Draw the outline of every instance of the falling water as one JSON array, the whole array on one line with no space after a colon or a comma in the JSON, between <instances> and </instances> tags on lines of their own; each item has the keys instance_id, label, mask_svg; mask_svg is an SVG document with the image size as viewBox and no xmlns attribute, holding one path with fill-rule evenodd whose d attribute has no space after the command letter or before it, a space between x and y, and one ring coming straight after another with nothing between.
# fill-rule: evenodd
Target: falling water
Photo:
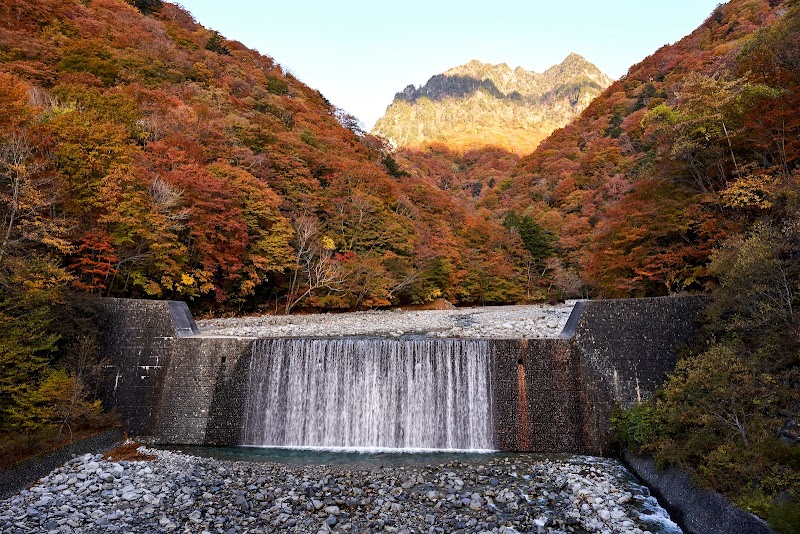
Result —
<instances>
[{"instance_id":1,"label":"falling water","mask_svg":"<svg viewBox=\"0 0 800 534\"><path fill-rule=\"evenodd\" d=\"M250 368L243 437L243 445L294 447L317 447L431 449L492 449L491 357L485 340L437 339L396 340L373 338L343 338L339 339L276 339L260 340L254 343Z\"/></svg>"}]
</instances>

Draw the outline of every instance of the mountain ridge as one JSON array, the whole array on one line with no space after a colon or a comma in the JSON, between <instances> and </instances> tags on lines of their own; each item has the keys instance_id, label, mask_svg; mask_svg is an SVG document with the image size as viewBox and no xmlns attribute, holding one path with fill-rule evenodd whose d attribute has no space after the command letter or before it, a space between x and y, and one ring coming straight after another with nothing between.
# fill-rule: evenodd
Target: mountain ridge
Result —
<instances>
[{"instance_id":1,"label":"mountain ridge","mask_svg":"<svg viewBox=\"0 0 800 534\"><path fill-rule=\"evenodd\" d=\"M433 76L420 88L410 85L396 95L384 115L376 123L372 133L387 139L395 146L401 148L418 147L433 142L464 150L492 145L520 154L529 153L554 130L565 125L588 105L594 97L611 84L612 80L579 54L571 53L560 63L540 73L517 67L513 69L506 63L490 64L475 59Z\"/></svg>"}]
</instances>

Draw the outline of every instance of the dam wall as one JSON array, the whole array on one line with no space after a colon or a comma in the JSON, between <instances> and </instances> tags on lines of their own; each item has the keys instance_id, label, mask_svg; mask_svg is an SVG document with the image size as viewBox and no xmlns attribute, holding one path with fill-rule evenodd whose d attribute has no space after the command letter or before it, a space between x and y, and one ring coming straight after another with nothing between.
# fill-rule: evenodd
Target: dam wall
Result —
<instances>
[{"instance_id":1,"label":"dam wall","mask_svg":"<svg viewBox=\"0 0 800 534\"><path fill-rule=\"evenodd\" d=\"M399 392L394 397L372 392L378 407L397 407L383 417L395 417L397 428L382 429L383 436L393 435L398 447L408 442L410 426L427 410L450 414L440 424L463 428L464 422L453 418L452 410L475 411L478 406L461 392L470 390L470 399L484 399L488 411L479 417L489 417L492 448L501 450L601 454L608 449L610 415L616 403L623 407L649 397L676 364L678 351L692 339L697 315L706 301L701 297L663 297L655 298L577 302L560 338L427 340L423 339L352 338L360 350L375 350L385 362L368 369L394 377L386 386ZM286 407L292 380L312 373L278 370L261 359L279 357L254 348L265 344L255 338L201 336L185 302L120 299L105 299L102 305L109 319L101 347L109 362L100 392L105 405L116 408L132 435L151 443L232 446L251 441L261 434L272 441L288 434L251 431L250 439L245 436L246 414L253 412L255 385L252 378L257 369L272 369L275 392L262 403L268 408L295 409L297 402ZM313 410L335 410L356 405L341 392L364 387L363 381L349 386L344 380L349 374L337 371L336 402L320 397L301 418L352 425L349 419L321 418ZM454 356L440 355L433 359L424 352L448 353L454 345L466 355L480 349L489 377L467 389L456 380L476 373L464 371ZM326 354L325 343L345 345L348 338L300 338L290 343L301 357L312 361L303 347L306 343L320 354ZM350 435L364 436L365 427L351 434L339 428L324 439L315 429L291 430L291 436L311 435L315 440L334 439L346 444ZM388 369L387 353L410 358L402 369ZM406 391L426 372L428 388L410 395ZM424 397L427 404L415 412L406 405ZM332 372L337 367L321 356L314 361ZM366 359L362 353L359 367L349 375L361 377ZM452 443L437 433L430 443Z\"/></svg>"}]
</instances>

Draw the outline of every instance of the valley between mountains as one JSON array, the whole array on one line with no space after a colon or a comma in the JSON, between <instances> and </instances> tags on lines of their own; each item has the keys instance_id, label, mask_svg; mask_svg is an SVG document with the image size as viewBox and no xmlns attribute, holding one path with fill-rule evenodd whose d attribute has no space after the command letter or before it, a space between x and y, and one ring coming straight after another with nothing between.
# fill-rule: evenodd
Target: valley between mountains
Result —
<instances>
[{"instance_id":1,"label":"valley between mountains","mask_svg":"<svg viewBox=\"0 0 800 534\"><path fill-rule=\"evenodd\" d=\"M800 3L796 0L732 0L717 7L690 35L656 50L614 81L576 52L541 73L473 60L386 96L388 109L372 131L272 58L202 25L181 5L159 0L0 0L0 437L9 459L70 430L110 424L95 393L103 366L98 352L104 323L95 299L109 297L186 301L196 315L207 317L353 312L383 314L394 308L557 304L568 300L699 294L709 299L695 339L655 397L614 415L617 443L689 472L696 480L763 518L782 534L800 529L800 317Z\"/></svg>"}]
</instances>

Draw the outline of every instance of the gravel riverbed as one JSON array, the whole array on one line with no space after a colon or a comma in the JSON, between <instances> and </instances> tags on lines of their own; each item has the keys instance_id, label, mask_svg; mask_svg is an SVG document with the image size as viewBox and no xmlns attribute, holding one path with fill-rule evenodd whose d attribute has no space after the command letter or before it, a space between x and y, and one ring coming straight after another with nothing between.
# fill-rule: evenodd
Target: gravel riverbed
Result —
<instances>
[{"instance_id":1,"label":"gravel riverbed","mask_svg":"<svg viewBox=\"0 0 800 534\"><path fill-rule=\"evenodd\" d=\"M224 318L196 321L203 335L247 337L315 337L369 335L399 337L405 335L423 335L439 337L484 338L557 338L565 326L574 305L574 301L559 305L530 305L463 308L444 310L404 311L374 311L336 314L284 315L270 315L236 318Z\"/></svg>"},{"instance_id":2,"label":"gravel riverbed","mask_svg":"<svg viewBox=\"0 0 800 534\"><path fill-rule=\"evenodd\" d=\"M545 458L534 455L487 455L485 460L449 461L440 465L390 466L311 466L231 461L197 457L171 451L145 450L157 457L152 461L104 461L101 456L88 454L70 461L39 481L36 485L0 503L0 531L10 533L180 532L213 533L325 532L490 533L680 533L642 486L635 483L616 460L575 456Z\"/></svg>"}]
</instances>

